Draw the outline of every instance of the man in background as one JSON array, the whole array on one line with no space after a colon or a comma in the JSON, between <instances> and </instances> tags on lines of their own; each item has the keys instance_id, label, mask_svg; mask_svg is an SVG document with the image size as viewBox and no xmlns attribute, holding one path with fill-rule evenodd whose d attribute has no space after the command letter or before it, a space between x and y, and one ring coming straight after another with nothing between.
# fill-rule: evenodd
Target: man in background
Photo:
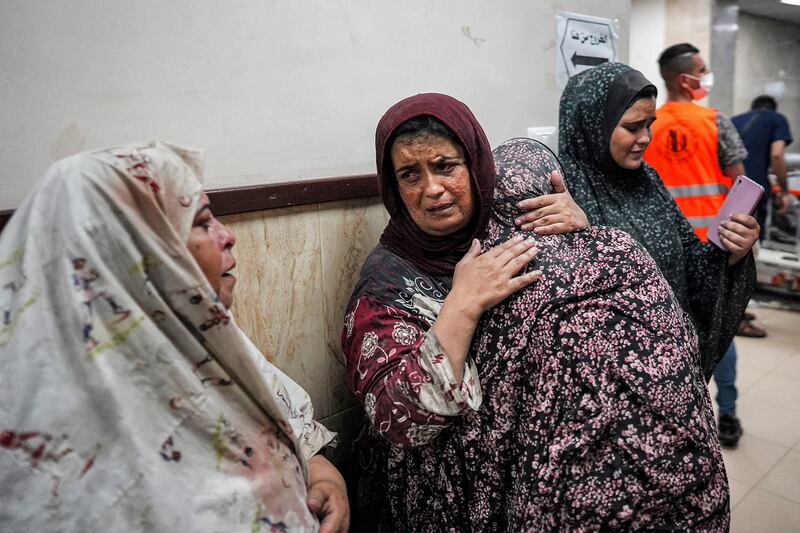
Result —
<instances>
[{"instance_id":1,"label":"man in background","mask_svg":"<svg viewBox=\"0 0 800 533\"><path fill-rule=\"evenodd\" d=\"M705 241L709 223L718 212L734 179L744 172L743 161L748 155L733 124L719 111L693 103L707 95L713 83L713 76L700 55L698 49L689 43L681 43L665 49L659 58L660 73L666 84L669 100L655 111L657 118L652 127L652 140L644 155L645 160L657 170L671 194L701 240ZM718 431L720 444L735 448L742 433L741 425L736 415L736 345L732 343L715 369L714 377L718 390L716 399L719 410Z\"/></svg>"},{"instance_id":2,"label":"man in background","mask_svg":"<svg viewBox=\"0 0 800 533\"><path fill-rule=\"evenodd\" d=\"M765 194L761 199L754 215L761 226L761 240L765 238L767 212L772 190L772 186L768 178L770 167L777 178L780 190L775 199L775 206L779 213L785 214L789 207L789 200L791 193L788 192L787 171L785 156L785 148L793 141L786 117L777 111L777 104L773 96L761 95L753 100L750 111L734 116L731 121L737 129L748 153L744 163L747 176L765 188Z\"/></svg>"}]
</instances>

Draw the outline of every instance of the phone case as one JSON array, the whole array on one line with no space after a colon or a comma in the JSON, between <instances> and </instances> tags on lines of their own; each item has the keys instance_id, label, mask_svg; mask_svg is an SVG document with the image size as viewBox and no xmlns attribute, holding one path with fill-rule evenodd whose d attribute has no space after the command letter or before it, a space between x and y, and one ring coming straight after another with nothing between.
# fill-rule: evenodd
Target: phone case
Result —
<instances>
[{"instance_id":1,"label":"phone case","mask_svg":"<svg viewBox=\"0 0 800 533\"><path fill-rule=\"evenodd\" d=\"M752 215L760 199L764 193L764 188L760 185L745 176L742 175L737 178L722 205L719 211L711 223L708 228L707 235L708 240L712 242L720 248L727 251L727 249L721 242L719 236L719 224L724 221L729 219L730 215L734 213L744 213Z\"/></svg>"}]
</instances>

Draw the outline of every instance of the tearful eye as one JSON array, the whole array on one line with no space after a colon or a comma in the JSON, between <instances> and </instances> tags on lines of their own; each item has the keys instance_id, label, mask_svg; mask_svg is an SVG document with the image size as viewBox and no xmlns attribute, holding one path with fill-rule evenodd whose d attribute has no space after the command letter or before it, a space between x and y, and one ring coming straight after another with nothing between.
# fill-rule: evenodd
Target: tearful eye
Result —
<instances>
[{"instance_id":1,"label":"tearful eye","mask_svg":"<svg viewBox=\"0 0 800 533\"><path fill-rule=\"evenodd\" d=\"M401 174L400 179L404 182L409 183L413 183L417 181L418 181L419 175L415 172L406 172L408 173Z\"/></svg>"}]
</instances>

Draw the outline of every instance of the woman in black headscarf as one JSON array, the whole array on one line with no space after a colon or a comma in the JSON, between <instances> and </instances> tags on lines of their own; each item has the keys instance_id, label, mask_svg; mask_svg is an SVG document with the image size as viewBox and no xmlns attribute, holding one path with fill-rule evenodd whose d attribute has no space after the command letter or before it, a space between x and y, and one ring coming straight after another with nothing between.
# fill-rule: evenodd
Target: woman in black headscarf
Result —
<instances>
[{"instance_id":1,"label":"woman in black headscarf","mask_svg":"<svg viewBox=\"0 0 800 533\"><path fill-rule=\"evenodd\" d=\"M709 243L701 242L652 167L642 160L642 154L650 141L649 126L655 118L656 88L638 71L620 63L607 63L584 72L570 79L561 97L559 129L559 157L565 170L565 178L576 201L585 211L591 224L608 226L624 230L640 242L652 255L684 309L688 312L699 333L702 369L707 380L731 343L754 287L756 267L750 250L757 239L758 229L754 218L740 213L725 223L719 233L730 254Z\"/></svg>"}]
</instances>

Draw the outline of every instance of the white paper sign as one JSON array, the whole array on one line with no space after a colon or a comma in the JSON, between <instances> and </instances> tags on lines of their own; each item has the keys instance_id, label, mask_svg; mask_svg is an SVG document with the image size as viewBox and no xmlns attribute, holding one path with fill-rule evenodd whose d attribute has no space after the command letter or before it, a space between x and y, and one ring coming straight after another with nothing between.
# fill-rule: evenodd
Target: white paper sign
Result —
<instances>
[{"instance_id":1,"label":"white paper sign","mask_svg":"<svg viewBox=\"0 0 800 533\"><path fill-rule=\"evenodd\" d=\"M557 38L556 71L559 83L563 86L568 78L585 70L606 62L612 62L616 60L615 36L610 19L602 18L567 12L559 12L557 19Z\"/></svg>"}]
</instances>

